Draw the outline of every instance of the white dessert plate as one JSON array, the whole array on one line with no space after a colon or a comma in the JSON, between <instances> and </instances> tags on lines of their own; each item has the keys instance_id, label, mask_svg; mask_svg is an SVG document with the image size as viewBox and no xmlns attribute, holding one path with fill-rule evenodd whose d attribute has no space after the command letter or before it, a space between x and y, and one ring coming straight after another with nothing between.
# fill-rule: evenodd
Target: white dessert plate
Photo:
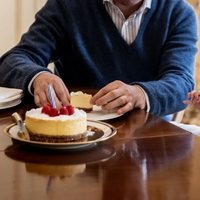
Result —
<instances>
[{"instance_id":1,"label":"white dessert plate","mask_svg":"<svg viewBox=\"0 0 200 200\"><path fill-rule=\"evenodd\" d=\"M1 110L13 107L19 105L21 103L21 99L17 99L9 102L4 103L0 103L0 110Z\"/></svg>"},{"instance_id":2,"label":"white dessert plate","mask_svg":"<svg viewBox=\"0 0 200 200\"><path fill-rule=\"evenodd\" d=\"M90 120L103 121L112 119L117 118L123 115L120 115L115 112L107 112L102 110L101 107L97 106L94 105L93 108L93 110L87 113L87 119Z\"/></svg>"},{"instance_id":3,"label":"white dessert plate","mask_svg":"<svg viewBox=\"0 0 200 200\"><path fill-rule=\"evenodd\" d=\"M6 100L7 102L7 99L14 98L13 100L19 97L18 96L18 95L22 95L23 93L24 92L20 89L12 88L0 87L0 102L4 102Z\"/></svg>"},{"instance_id":4,"label":"white dessert plate","mask_svg":"<svg viewBox=\"0 0 200 200\"><path fill-rule=\"evenodd\" d=\"M19 94L5 99L0 100L0 106L2 104L9 103L15 100L18 100L22 98L23 94Z\"/></svg>"},{"instance_id":5,"label":"white dessert plate","mask_svg":"<svg viewBox=\"0 0 200 200\"><path fill-rule=\"evenodd\" d=\"M18 127L16 124L12 124L7 127L6 126L5 133L14 141L20 142L20 143L37 147L49 149L60 149L71 150L85 148L91 145L95 146L98 142L101 142L106 140L114 136L117 132L116 128L109 124L103 122L97 121L88 120L88 129L90 130L92 129L93 134L88 134L87 139L86 141L73 142L59 143L55 143L41 142L29 140L24 139L18 136Z\"/></svg>"}]
</instances>

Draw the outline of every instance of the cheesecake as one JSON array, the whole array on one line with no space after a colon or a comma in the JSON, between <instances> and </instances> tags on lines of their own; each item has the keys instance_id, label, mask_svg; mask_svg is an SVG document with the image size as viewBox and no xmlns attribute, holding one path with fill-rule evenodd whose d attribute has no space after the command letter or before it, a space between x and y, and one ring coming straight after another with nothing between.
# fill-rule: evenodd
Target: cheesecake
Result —
<instances>
[{"instance_id":1,"label":"cheesecake","mask_svg":"<svg viewBox=\"0 0 200 200\"><path fill-rule=\"evenodd\" d=\"M34 141L48 142L53 143L60 143L78 141L84 140L86 136L87 132L87 116L85 111L77 109L78 108L72 108L71 105L67 111L67 107L63 107L58 111L47 106L42 107L44 108L40 108L32 109L26 112L25 117L25 125L28 131L29 131L30 139Z\"/></svg>"}]
</instances>

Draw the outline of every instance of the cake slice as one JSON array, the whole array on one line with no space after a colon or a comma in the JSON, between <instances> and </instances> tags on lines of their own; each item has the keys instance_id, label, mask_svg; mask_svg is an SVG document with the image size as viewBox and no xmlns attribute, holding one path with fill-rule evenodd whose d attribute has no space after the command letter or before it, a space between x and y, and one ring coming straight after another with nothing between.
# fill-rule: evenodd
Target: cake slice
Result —
<instances>
[{"instance_id":1,"label":"cake slice","mask_svg":"<svg viewBox=\"0 0 200 200\"><path fill-rule=\"evenodd\" d=\"M87 112L93 111L92 110L93 106L90 102L90 101L92 97L92 95L90 94L84 93L81 91L77 91L79 92L71 92L70 95L70 102L72 106L83 110Z\"/></svg>"}]
</instances>

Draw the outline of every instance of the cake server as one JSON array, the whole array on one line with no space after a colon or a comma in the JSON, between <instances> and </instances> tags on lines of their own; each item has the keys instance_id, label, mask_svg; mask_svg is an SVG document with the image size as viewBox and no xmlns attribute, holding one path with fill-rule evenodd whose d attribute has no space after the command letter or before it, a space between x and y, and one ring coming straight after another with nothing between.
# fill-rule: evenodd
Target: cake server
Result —
<instances>
[{"instance_id":1,"label":"cake server","mask_svg":"<svg viewBox=\"0 0 200 200\"><path fill-rule=\"evenodd\" d=\"M29 134L20 115L16 112L11 115L11 116L13 120L17 125L19 129L17 134L18 134L19 137L26 140L30 140Z\"/></svg>"}]
</instances>

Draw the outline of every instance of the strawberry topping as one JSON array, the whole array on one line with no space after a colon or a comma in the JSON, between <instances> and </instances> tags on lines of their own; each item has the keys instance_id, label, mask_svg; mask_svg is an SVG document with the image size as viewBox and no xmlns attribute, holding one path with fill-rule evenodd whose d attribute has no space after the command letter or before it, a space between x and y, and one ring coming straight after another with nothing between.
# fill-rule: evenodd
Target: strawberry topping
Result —
<instances>
[{"instance_id":1,"label":"strawberry topping","mask_svg":"<svg viewBox=\"0 0 200 200\"><path fill-rule=\"evenodd\" d=\"M47 105L43 106L43 107L41 112L47 114L49 114L51 109L51 106L50 105Z\"/></svg>"},{"instance_id":2,"label":"strawberry topping","mask_svg":"<svg viewBox=\"0 0 200 200\"><path fill-rule=\"evenodd\" d=\"M66 106L66 107L70 116L71 115L74 113L74 107L70 105Z\"/></svg>"},{"instance_id":3,"label":"strawberry topping","mask_svg":"<svg viewBox=\"0 0 200 200\"><path fill-rule=\"evenodd\" d=\"M51 108L51 109L48 115L52 117L57 116L59 115L59 111L55 108Z\"/></svg>"},{"instance_id":4,"label":"strawberry topping","mask_svg":"<svg viewBox=\"0 0 200 200\"><path fill-rule=\"evenodd\" d=\"M63 115L69 115L68 108L67 110L66 106L62 106L60 110L60 114Z\"/></svg>"},{"instance_id":5,"label":"strawberry topping","mask_svg":"<svg viewBox=\"0 0 200 200\"><path fill-rule=\"evenodd\" d=\"M59 109L61 110L56 110L58 109L54 108L50 105L47 105L43 106L43 107L41 112L46 114L50 116L51 117L62 115L72 115L74 112L74 107L70 105L66 106L63 106Z\"/></svg>"}]
</instances>

